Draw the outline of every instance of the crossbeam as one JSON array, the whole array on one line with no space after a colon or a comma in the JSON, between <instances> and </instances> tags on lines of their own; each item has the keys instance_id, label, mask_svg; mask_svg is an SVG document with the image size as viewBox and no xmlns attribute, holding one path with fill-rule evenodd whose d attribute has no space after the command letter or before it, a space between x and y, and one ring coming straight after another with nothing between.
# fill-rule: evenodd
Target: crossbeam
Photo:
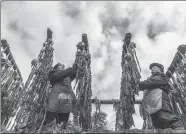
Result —
<instances>
[{"instance_id":1,"label":"crossbeam","mask_svg":"<svg viewBox=\"0 0 186 134\"><path fill-rule=\"evenodd\" d=\"M108 100L99 100L100 102L100 104L113 104L114 102L115 101L110 99ZM142 100L140 99L136 99L135 102L135 104L141 104L142 102ZM91 99L91 103L94 103L95 101L95 99ZM118 101L120 101L119 99Z\"/></svg>"}]
</instances>

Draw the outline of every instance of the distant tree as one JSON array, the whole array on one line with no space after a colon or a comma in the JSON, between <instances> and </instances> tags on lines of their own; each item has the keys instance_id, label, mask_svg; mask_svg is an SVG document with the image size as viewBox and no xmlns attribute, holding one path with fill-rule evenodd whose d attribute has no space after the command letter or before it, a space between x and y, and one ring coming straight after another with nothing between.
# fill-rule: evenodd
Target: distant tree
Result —
<instances>
[{"instance_id":1,"label":"distant tree","mask_svg":"<svg viewBox=\"0 0 186 134\"><path fill-rule=\"evenodd\" d=\"M107 129L107 125L108 123L106 119L108 115L106 113L102 111L99 112L101 113L97 112L99 113L94 112L92 116L92 126L93 130L100 130L98 131L103 130Z\"/></svg>"}]
</instances>

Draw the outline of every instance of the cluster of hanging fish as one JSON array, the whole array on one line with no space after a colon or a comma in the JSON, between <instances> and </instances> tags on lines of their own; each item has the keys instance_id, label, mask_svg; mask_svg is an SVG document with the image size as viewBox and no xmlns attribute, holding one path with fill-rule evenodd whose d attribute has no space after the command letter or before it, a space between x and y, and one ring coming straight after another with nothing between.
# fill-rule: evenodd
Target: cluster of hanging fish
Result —
<instances>
[{"instance_id":1,"label":"cluster of hanging fish","mask_svg":"<svg viewBox=\"0 0 186 134\"><path fill-rule=\"evenodd\" d=\"M114 104L114 108L116 111L116 123L115 127L116 131L119 130L130 129L134 123L132 115L135 113L134 105L135 101L135 94L138 94L139 90L139 82L141 77L140 74L141 68L140 70L139 62L137 58L135 49L136 47L135 43L131 42L131 37L133 36L129 33L127 33L125 37L124 42L122 54L122 60L121 64L122 68L121 87L120 92L120 101L115 100Z\"/></svg>"},{"instance_id":2,"label":"cluster of hanging fish","mask_svg":"<svg viewBox=\"0 0 186 134\"><path fill-rule=\"evenodd\" d=\"M101 106L100 101L96 96L94 99L94 104L96 109L95 114L95 118L92 125L93 125L93 126L92 130L96 130L97 129L97 125L98 127L99 125L98 121L99 115L101 112L101 108L100 110Z\"/></svg>"},{"instance_id":3,"label":"cluster of hanging fish","mask_svg":"<svg viewBox=\"0 0 186 134\"><path fill-rule=\"evenodd\" d=\"M16 64L11 51L9 45L5 39L1 40L1 98L1 126L5 126L4 127L5 130L8 126L9 127L12 117L15 116L16 112L16 111L18 108L18 102L19 102L17 98L19 98L22 91L23 84L23 80L19 68L18 70L17 64Z\"/></svg>"},{"instance_id":4,"label":"cluster of hanging fish","mask_svg":"<svg viewBox=\"0 0 186 134\"><path fill-rule=\"evenodd\" d=\"M143 113L143 120L144 120L142 129L144 130L145 129L155 129L155 128L152 122L151 116L149 114L145 115Z\"/></svg>"},{"instance_id":5,"label":"cluster of hanging fish","mask_svg":"<svg viewBox=\"0 0 186 134\"><path fill-rule=\"evenodd\" d=\"M143 119L144 120L143 124L142 129L155 129L155 128L152 122L151 116L144 110L142 105L140 105L140 115Z\"/></svg>"},{"instance_id":6,"label":"cluster of hanging fish","mask_svg":"<svg viewBox=\"0 0 186 134\"><path fill-rule=\"evenodd\" d=\"M22 129L26 132L34 132L40 126L42 121L44 118L45 109L44 108L44 101L47 96L49 92L50 86L48 78L49 71L52 69L53 59L53 50L52 31L49 29L47 29L47 38L37 58L32 61L31 64L32 69L23 89L24 92L21 94L20 103L20 108L17 115L15 119L16 123L16 128L20 128Z\"/></svg>"},{"instance_id":7,"label":"cluster of hanging fish","mask_svg":"<svg viewBox=\"0 0 186 134\"><path fill-rule=\"evenodd\" d=\"M91 98L92 94L91 83L92 78L91 73L91 56L89 52L89 46L87 36L88 35L84 34L82 36L82 42L79 42L77 45L77 50L75 62L78 66L76 78L76 81L75 88L77 84L77 86L76 90L77 102L77 108L79 112L79 114L74 115L74 123L76 124L80 124L80 126L83 130L87 131L87 130L91 129L91 110L92 112L91 103ZM79 119L77 122L77 118L79 118Z\"/></svg>"},{"instance_id":8,"label":"cluster of hanging fish","mask_svg":"<svg viewBox=\"0 0 186 134\"><path fill-rule=\"evenodd\" d=\"M172 88L172 92L171 92L170 96L172 100L172 104L174 108L174 112L178 114L177 115L181 116L183 122L186 128L186 45L180 45L177 50L177 53L176 53L174 58L171 64L166 73L167 75L170 79L170 84Z\"/></svg>"}]
</instances>

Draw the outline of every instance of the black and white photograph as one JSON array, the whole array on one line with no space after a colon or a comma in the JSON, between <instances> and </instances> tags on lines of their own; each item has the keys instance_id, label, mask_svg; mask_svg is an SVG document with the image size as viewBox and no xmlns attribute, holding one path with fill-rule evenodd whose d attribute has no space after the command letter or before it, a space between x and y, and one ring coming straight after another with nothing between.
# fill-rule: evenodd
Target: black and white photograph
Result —
<instances>
[{"instance_id":1,"label":"black and white photograph","mask_svg":"<svg viewBox=\"0 0 186 134\"><path fill-rule=\"evenodd\" d=\"M175 133L186 133L186 1L8 1L2 0L1 5L1 95L1 133L148 133L162 133L166 134Z\"/></svg>"}]
</instances>

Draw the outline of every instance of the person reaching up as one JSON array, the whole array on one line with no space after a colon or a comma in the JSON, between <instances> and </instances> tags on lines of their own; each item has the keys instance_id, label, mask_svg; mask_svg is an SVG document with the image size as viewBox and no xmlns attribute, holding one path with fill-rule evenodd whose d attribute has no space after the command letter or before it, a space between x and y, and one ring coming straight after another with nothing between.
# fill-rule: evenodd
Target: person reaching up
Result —
<instances>
[{"instance_id":1,"label":"person reaching up","mask_svg":"<svg viewBox=\"0 0 186 134\"><path fill-rule=\"evenodd\" d=\"M66 129L66 125L68 121L70 113L74 111L76 108L75 109L76 103L76 98L74 93L72 89L71 83L75 78L76 77L77 65L75 64L73 64L73 66L69 68L65 69L65 65L59 63L54 66L52 71L49 72L49 77L50 83L52 86L51 92L50 92L48 97L46 98L45 105L45 112L46 110L44 121L43 121L39 131L42 131L45 127L45 126L51 122L55 119L56 119L56 123L59 129L60 126L62 129Z\"/></svg>"}]
</instances>

